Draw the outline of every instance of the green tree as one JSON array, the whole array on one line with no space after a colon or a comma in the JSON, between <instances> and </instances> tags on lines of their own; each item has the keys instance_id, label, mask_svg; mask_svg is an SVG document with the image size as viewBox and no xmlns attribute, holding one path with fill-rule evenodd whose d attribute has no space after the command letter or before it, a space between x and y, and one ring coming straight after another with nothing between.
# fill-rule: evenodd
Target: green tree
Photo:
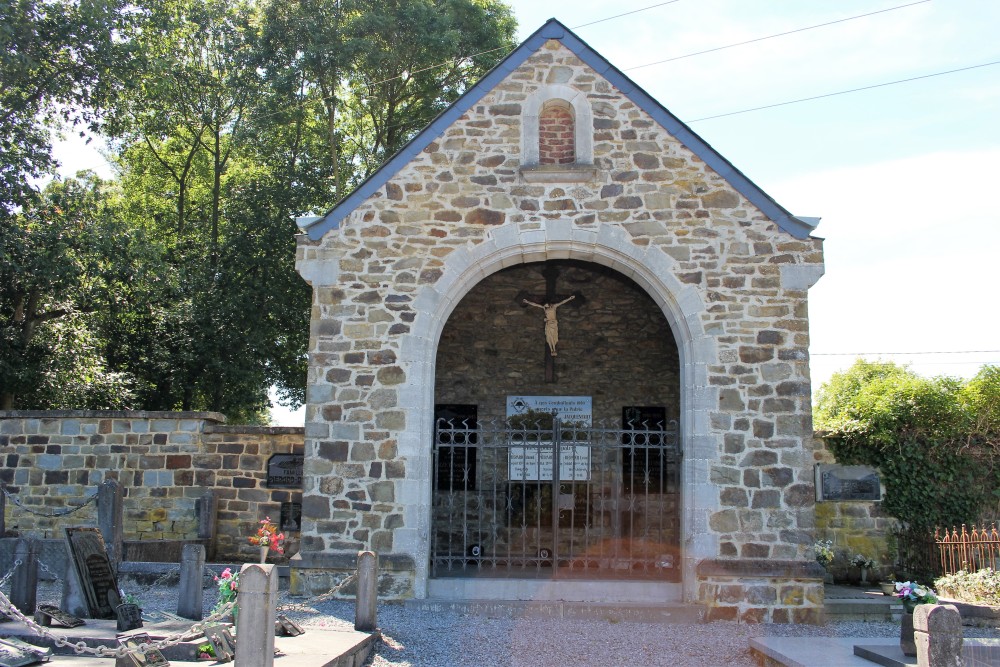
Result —
<instances>
[{"instance_id":1,"label":"green tree","mask_svg":"<svg viewBox=\"0 0 1000 667\"><path fill-rule=\"evenodd\" d=\"M892 363L858 361L847 371L836 375L819 390L815 410L815 425L839 463L872 465L879 468L887 489L882 509L919 531L933 530L934 526L949 526L974 520L1000 500L996 454L1000 432L996 418L1000 389L997 367L987 366L969 383L952 378L925 378Z\"/></svg>"}]
</instances>

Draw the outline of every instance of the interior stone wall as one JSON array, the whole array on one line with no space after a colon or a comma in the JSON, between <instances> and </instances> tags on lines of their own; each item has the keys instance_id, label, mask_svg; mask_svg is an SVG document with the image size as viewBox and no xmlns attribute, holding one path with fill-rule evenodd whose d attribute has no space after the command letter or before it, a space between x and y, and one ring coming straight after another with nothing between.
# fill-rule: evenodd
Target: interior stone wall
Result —
<instances>
[{"instance_id":1,"label":"interior stone wall","mask_svg":"<svg viewBox=\"0 0 1000 667\"><path fill-rule=\"evenodd\" d=\"M545 383L545 336L542 310L520 303L525 294L538 303L545 293L544 263L515 266L497 273L480 283L460 302L444 327L438 349L435 403L477 404L480 419L504 418L507 395L592 396L594 421L605 420L614 428L620 425L623 406L665 406L668 420L679 419L679 365L677 348L668 324L654 301L631 280L603 267L575 262L552 262L561 268L556 294L580 293L581 297L558 308L559 336L556 361L556 383Z\"/></svg>"}]
</instances>

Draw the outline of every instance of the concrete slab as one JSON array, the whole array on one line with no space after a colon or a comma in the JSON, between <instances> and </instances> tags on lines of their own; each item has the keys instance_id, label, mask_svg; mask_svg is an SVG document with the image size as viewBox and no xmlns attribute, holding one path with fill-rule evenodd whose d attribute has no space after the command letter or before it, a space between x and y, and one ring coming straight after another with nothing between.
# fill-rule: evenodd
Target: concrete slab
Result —
<instances>
[{"instance_id":1,"label":"concrete slab","mask_svg":"<svg viewBox=\"0 0 1000 667\"><path fill-rule=\"evenodd\" d=\"M886 667L917 667L917 658L903 656L897 638L805 637L764 637L751 640L751 651L756 653L763 667L872 667L877 664ZM1000 663L1000 639L990 639L966 638L963 643L963 656L966 667L997 667Z\"/></svg>"},{"instance_id":2,"label":"concrete slab","mask_svg":"<svg viewBox=\"0 0 1000 667\"><path fill-rule=\"evenodd\" d=\"M275 637L275 647L284 654L275 658L275 664L279 667L360 667L371 653L380 637L379 633L364 633L351 630L337 630L306 628L305 634L294 637ZM61 628L53 629L54 634L65 635L75 642L84 641L92 648L100 645L115 647L115 622L87 620L88 625L71 629ZM98 658L90 656L54 655L48 664L70 667L113 667L116 662L110 658ZM0 636L15 636L30 643L42 645L44 641L22 626L1 627ZM167 656L172 665L205 665L206 663ZM18 627L24 632L11 632ZM100 636L95 636L99 630L103 631ZM97 624L107 625L98 629Z\"/></svg>"}]
</instances>

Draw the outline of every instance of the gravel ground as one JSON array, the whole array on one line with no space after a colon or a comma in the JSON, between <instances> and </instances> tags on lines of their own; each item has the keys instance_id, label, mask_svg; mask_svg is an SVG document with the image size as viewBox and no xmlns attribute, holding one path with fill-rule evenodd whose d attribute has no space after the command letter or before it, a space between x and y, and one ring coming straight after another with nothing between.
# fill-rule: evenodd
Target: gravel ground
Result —
<instances>
[{"instance_id":1,"label":"gravel ground","mask_svg":"<svg viewBox=\"0 0 1000 667\"><path fill-rule=\"evenodd\" d=\"M503 619L457 613L416 611L400 603L385 603L379 607L379 625L384 637L368 664L372 667L561 667L569 665L609 665L739 667L754 667L749 650L749 639L761 636L899 637L898 622L835 622L822 627L797 625L750 625L725 622L706 624L667 624L601 620ZM353 601L320 601L296 599L281 591L281 611L307 628L353 629ZM176 612L176 576L153 585L127 582L123 590L138 596L144 611ZM41 584L38 601L59 602L60 589L52 583ZM1000 629L965 628L965 637L1000 637ZM205 613L215 604L217 593L213 582L206 576Z\"/></svg>"}]
</instances>

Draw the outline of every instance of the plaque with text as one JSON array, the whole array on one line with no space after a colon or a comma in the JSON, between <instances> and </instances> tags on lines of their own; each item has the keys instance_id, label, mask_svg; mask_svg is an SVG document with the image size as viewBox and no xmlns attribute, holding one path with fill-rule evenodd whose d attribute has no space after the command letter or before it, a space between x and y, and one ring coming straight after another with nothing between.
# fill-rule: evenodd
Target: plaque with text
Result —
<instances>
[{"instance_id":1,"label":"plaque with text","mask_svg":"<svg viewBox=\"0 0 1000 667\"><path fill-rule=\"evenodd\" d=\"M95 528L67 528L66 532L75 567L81 583L91 619L115 619L115 607L121 602L116 577L107 554L104 541L100 530Z\"/></svg>"},{"instance_id":2,"label":"plaque with text","mask_svg":"<svg viewBox=\"0 0 1000 667\"><path fill-rule=\"evenodd\" d=\"M228 627L219 625L221 626L212 626L204 628L204 634L206 638L212 646L217 662L223 663L233 661L235 657L236 646L234 637Z\"/></svg>"},{"instance_id":3,"label":"plaque with text","mask_svg":"<svg viewBox=\"0 0 1000 667\"><path fill-rule=\"evenodd\" d=\"M275 623L275 631L277 635L294 637L305 633L304 629L300 625L283 614L279 614L276 618Z\"/></svg>"},{"instance_id":4,"label":"plaque with text","mask_svg":"<svg viewBox=\"0 0 1000 667\"><path fill-rule=\"evenodd\" d=\"M532 441L534 433L529 426L525 436L529 440L522 445L518 440L519 434L512 434L508 463L508 479L512 481L532 481L553 480L558 473L558 480L573 481L585 481L590 479L591 470L590 447L565 441L558 450L542 441ZM588 396L507 396L506 415L508 419L533 412L549 412L560 422L588 426L592 423L592 398ZM558 466L555 462L558 454Z\"/></svg>"},{"instance_id":5,"label":"plaque with text","mask_svg":"<svg viewBox=\"0 0 1000 667\"><path fill-rule=\"evenodd\" d=\"M117 631L122 632L143 628L142 611L136 604L128 603L118 604L115 610L117 619Z\"/></svg>"},{"instance_id":6,"label":"plaque with text","mask_svg":"<svg viewBox=\"0 0 1000 667\"><path fill-rule=\"evenodd\" d=\"M274 489L301 489L303 478L303 464L304 458L302 454L282 453L275 453L268 459L267 468L266 487Z\"/></svg>"},{"instance_id":7,"label":"plaque with text","mask_svg":"<svg viewBox=\"0 0 1000 667\"><path fill-rule=\"evenodd\" d=\"M169 667L169 663L158 649L148 647L144 650L140 647L144 644L149 645L151 640L148 634L134 634L119 638L119 644L129 651L119 663L122 667Z\"/></svg>"},{"instance_id":8,"label":"plaque with text","mask_svg":"<svg viewBox=\"0 0 1000 667\"><path fill-rule=\"evenodd\" d=\"M38 604L34 615L35 622L44 627L49 627L55 624L62 627L73 628L85 625L85 622L81 619L63 611L59 608L53 605L45 604Z\"/></svg>"},{"instance_id":9,"label":"plaque with text","mask_svg":"<svg viewBox=\"0 0 1000 667\"><path fill-rule=\"evenodd\" d=\"M282 502L280 510L280 531L301 531L301 526L302 504L299 502Z\"/></svg>"},{"instance_id":10,"label":"plaque with text","mask_svg":"<svg viewBox=\"0 0 1000 667\"><path fill-rule=\"evenodd\" d=\"M867 466L850 466L835 464L816 464L816 487L817 501L877 501L882 499L880 477L874 468Z\"/></svg>"}]
</instances>

